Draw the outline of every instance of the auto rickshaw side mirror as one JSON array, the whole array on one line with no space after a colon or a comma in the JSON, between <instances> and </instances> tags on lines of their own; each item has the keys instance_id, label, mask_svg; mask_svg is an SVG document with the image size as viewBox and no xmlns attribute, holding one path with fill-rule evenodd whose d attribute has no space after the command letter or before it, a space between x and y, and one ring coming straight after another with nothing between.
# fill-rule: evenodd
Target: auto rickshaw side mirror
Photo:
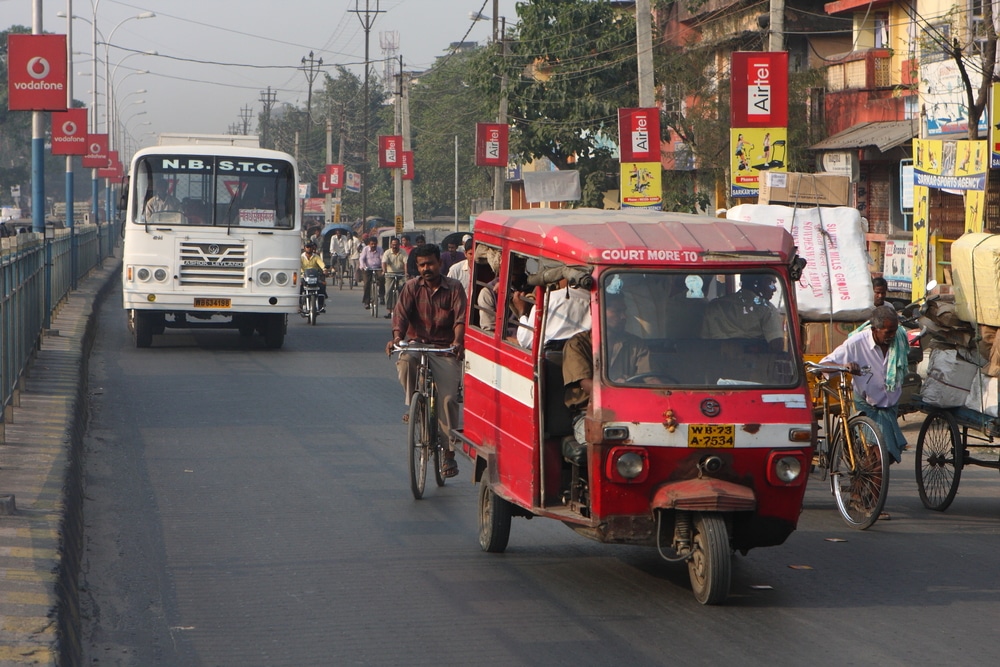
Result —
<instances>
[{"instance_id":1,"label":"auto rickshaw side mirror","mask_svg":"<svg viewBox=\"0 0 1000 667\"><path fill-rule=\"evenodd\" d=\"M807 262L805 258L798 256L796 256L792 261L789 267L789 276L791 281L794 282L798 281L801 277Z\"/></svg>"}]
</instances>

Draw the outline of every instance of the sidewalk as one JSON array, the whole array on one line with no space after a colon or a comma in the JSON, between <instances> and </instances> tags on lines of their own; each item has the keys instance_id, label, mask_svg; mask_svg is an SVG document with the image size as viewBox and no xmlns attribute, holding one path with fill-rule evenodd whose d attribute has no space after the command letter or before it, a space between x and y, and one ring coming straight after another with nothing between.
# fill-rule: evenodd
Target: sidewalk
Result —
<instances>
[{"instance_id":1,"label":"sidewalk","mask_svg":"<svg viewBox=\"0 0 1000 667\"><path fill-rule=\"evenodd\" d=\"M0 666L39 665L79 665L80 657L78 576L82 546L82 441L86 426L88 358L94 335L94 313L117 277L121 264L120 257L105 258L104 266L92 272L54 313L50 327L43 337L41 347L30 366L20 399L5 427L5 441L0 444Z\"/></svg>"}]
</instances>

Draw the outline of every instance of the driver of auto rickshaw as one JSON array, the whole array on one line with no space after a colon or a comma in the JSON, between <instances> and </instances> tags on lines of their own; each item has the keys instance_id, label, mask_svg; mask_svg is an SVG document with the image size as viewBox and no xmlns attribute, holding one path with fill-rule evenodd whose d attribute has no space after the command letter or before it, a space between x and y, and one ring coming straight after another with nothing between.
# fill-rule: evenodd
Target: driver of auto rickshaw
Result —
<instances>
[{"instance_id":1,"label":"driver of auto rickshaw","mask_svg":"<svg viewBox=\"0 0 1000 667\"><path fill-rule=\"evenodd\" d=\"M636 376L646 375L643 382L656 382L655 376L647 375L652 373L649 348L639 337L626 331L627 309L623 295L606 295L604 300L607 346L606 374L612 382L623 382ZM565 388L565 404L571 410L574 427L585 416L593 391L594 362L591 330L587 330L574 335L564 344L562 369ZM585 443L579 442L573 435L563 439L563 456L572 462L582 465L586 452Z\"/></svg>"},{"instance_id":2,"label":"driver of auto rickshaw","mask_svg":"<svg viewBox=\"0 0 1000 667\"><path fill-rule=\"evenodd\" d=\"M770 351L782 351L784 343L784 334L781 312L770 302L776 291L776 277L766 274L744 274L741 279L741 290L718 298L710 302L706 309L701 331L702 338L714 340L725 339L757 339L766 341Z\"/></svg>"}]
</instances>

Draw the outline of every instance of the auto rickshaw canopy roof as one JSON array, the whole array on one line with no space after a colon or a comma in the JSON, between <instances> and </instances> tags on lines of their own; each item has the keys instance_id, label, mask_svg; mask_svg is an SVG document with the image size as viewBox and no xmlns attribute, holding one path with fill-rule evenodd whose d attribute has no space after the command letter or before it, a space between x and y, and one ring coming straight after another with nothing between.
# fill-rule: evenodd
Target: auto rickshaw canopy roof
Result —
<instances>
[{"instance_id":1,"label":"auto rickshaw canopy roof","mask_svg":"<svg viewBox=\"0 0 1000 667\"><path fill-rule=\"evenodd\" d=\"M587 264L654 265L700 264L714 261L788 263L795 255L794 240L790 233L778 226L738 222L706 216L672 212L583 209L530 209L506 211L485 211L476 218L476 239L489 242L488 236L500 237L539 248L546 255L559 257L565 261Z\"/></svg>"}]
</instances>

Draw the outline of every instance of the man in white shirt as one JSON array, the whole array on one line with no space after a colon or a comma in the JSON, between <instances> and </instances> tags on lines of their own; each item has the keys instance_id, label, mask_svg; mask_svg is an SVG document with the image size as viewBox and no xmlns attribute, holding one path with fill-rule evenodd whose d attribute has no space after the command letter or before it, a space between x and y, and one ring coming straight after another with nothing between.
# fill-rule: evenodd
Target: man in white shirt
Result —
<instances>
[{"instance_id":1,"label":"man in white shirt","mask_svg":"<svg viewBox=\"0 0 1000 667\"><path fill-rule=\"evenodd\" d=\"M558 345L580 332L591 329L590 292L584 288L570 287L564 278L559 284L559 288L548 293L543 345ZM530 349L533 342L535 316L537 305L531 304L530 312L526 313L529 303L522 292L513 292L511 306L517 315L520 323L516 333L517 342L523 347Z\"/></svg>"},{"instance_id":2,"label":"man in white shirt","mask_svg":"<svg viewBox=\"0 0 1000 667\"><path fill-rule=\"evenodd\" d=\"M452 265L449 270L447 277L455 279L462 283L464 290L468 293L470 278L470 271L472 263L473 251L473 242L471 238L465 242L464 249L465 259Z\"/></svg>"},{"instance_id":3,"label":"man in white shirt","mask_svg":"<svg viewBox=\"0 0 1000 667\"><path fill-rule=\"evenodd\" d=\"M350 239L345 235L341 229L335 229L330 239L329 247L329 251L331 262L331 268L335 270L342 276L345 274L347 266L347 259L350 254Z\"/></svg>"}]
</instances>

